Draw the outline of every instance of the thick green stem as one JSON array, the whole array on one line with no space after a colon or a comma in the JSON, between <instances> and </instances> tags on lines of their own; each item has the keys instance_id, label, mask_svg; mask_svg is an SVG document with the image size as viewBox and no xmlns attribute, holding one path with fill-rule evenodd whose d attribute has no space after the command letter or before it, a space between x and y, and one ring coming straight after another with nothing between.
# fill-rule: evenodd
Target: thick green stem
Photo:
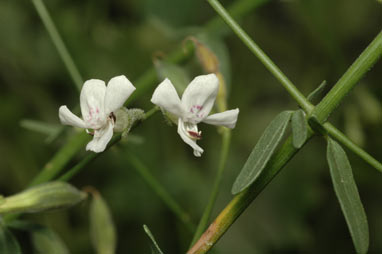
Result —
<instances>
[{"instance_id":1,"label":"thick green stem","mask_svg":"<svg viewBox=\"0 0 382 254\"><path fill-rule=\"evenodd\" d=\"M327 119L331 113L339 104L342 100L357 83L364 75L375 63L382 55L382 30L369 45L343 75L329 92L315 108L311 114L320 123L324 123Z\"/></svg>"},{"instance_id":2,"label":"thick green stem","mask_svg":"<svg viewBox=\"0 0 382 254\"><path fill-rule=\"evenodd\" d=\"M279 80L280 82L288 92L304 110L305 112L309 113L313 110L313 106L303 95L295 86L283 73L273 62L261 49L248 35L236 22L228 13L220 3L216 0L207 0L209 3L233 31L242 41L249 49L253 54L259 58L259 59L269 71L273 74L275 78Z\"/></svg>"},{"instance_id":3,"label":"thick green stem","mask_svg":"<svg viewBox=\"0 0 382 254\"><path fill-rule=\"evenodd\" d=\"M126 152L123 154L123 158L126 159L127 163L131 164L136 171L140 174L143 179L148 185L160 198L167 206L178 218L187 228L191 233L195 231L195 225L191 221L189 214L176 202L166 190L151 173L149 169L135 156L131 156L131 152Z\"/></svg>"},{"instance_id":4,"label":"thick green stem","mask_svg":"<svg viewBox=\"0 0 382 254\"><path fill-rule=\"evenodd\" d=\"M42 0L32 0L32 4L33 3L45 27L48 32L51 39L59 54L75 85L77 90L80 91L83 84L83 80L79 72L77 67L74 62L65 45L53 21Z\"/></svg>"},{"instance_id":5,"label":"thick green stem","mask_svg":"<svg viewBox=\"0 0 382 254\"><path fill-rule=\"evenodd\" d=\"M191 247L201 235L206 228L209 220L219 191L224 170L226 165L228 154L231 137L231 131L228 129L224 129L222 135L222 145L218 170L210 197L206 207L200 220L197 228L191 243Z\"/></svg>"}]
</instances>

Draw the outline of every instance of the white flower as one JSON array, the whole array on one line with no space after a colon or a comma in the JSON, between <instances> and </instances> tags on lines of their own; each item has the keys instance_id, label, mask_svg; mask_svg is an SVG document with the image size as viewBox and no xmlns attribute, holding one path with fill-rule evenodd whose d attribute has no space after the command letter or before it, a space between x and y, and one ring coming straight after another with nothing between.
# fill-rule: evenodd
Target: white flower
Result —
<instances>
[{"instance_id":1,"label":"white flower","mask_svg":"<svg viewBox=\"0 0 382 254\"><path fill-rule=\"evenodd\" d=\"M203 122L214 125L219 125L231 128L235 127L239 111L239 109L230 110L220 113L213 114L208 116L214 104L219 88L219 81L215 74L197 76L188 86L185 90L181 99L179 97L173 85L170 80L166 79L156 88L150 101L178 118L178 133L184 141L194 149L194 155L200 157L204 150L195 143L201 138L201 131L198 131L197 123Z\"/></svg>"},{"instance_id":2,"label":"white flower","mask_svg":"<svg viewBox=\"0 0 382 254\"><path fill-rule=\"evenodd\" d=\"M113 130L116 120L114 112L122 107L127 98L131 95L135 88L129 80L123 75L112 78L112 79L108 82L107 88L104 81L96 79L92 79L85 82L82 88L80 96L80 106L83 119L80 118L75 115L64 105L59 108L59 117L62 124L69 125L86 129L93 129L95 133L90 133L94 135L94 136L92 141L87 144L86 149L98 153L104 151L113 134Z\"/></svg>"}]
</instances>

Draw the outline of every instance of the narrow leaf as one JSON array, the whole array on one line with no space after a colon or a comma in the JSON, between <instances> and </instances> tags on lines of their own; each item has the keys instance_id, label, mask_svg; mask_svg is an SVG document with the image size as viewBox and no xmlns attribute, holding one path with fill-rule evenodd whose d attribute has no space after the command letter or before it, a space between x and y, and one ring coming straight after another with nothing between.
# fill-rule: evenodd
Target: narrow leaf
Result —
<instances>
[{"instance_id":1,"label":"narrow leaf","mask_svg":"<svg viewBox=\"0 0 382 254\"><path fill-rule=\"evenodd\" d=\"M28 130L37 132L43 134L47 135L46 142L48 143L61 131L62 127L62 125L54 124L52 124L40 121L28 119L24 119L20 121L21 128L22 127Z\"/></svg>"},{"instance_id":2,"label":"narrow leaf","mask_svg":"<svg viewBox=\"0 0 382 254\"><path fill-rule=\"evenodd\" d=\"M306 140L308 135L308 131L307 120L306 122L304 111L300 109L294 112L293 113L291 120L292 131L293 139L293 146L298 149L302 147Z\"/></svg>"},{"instance_id":3,"label":"narrow leaf","mask_svg":"<svg viewBox=\"0 0 382 254\"><path fill-rule=\"evenodd\" d=\"M325 88L327 84L326 80L324 80L317 88L308 95L307 100L311 101L311 102L315 100L321 95Z\"/></svg>"},{"instance_id":4,"label":"narrow leaf","mask_svg":"<svg viewBox=\"0 0 382 254\"><path fill-rule=\"evenodd\" d=\"M236 194L242 191L252 184L262 172L277 146L280 142L284 134L292 113L291 111L285 111L276 116L276 117L267 127L254 148L237 178L233 186L232 190L232 194Z\"/></svg>"},{"instance_id":5,"label":"narrow leaf","mask_svg":"<svg viewBox=\"0 0 382 254\"><path fill-rule=\"evenodd\" d=\"M31 233L33 246L34 246L35 252L37 254L42 254L46 253L53 254L69 254L69 251L65 244L59 236L53 231L46 227L40 225L34 227Z\"/></svg>"},{"instance_id":6,"label":"narrow leaf","mask_svg":"<svg viewBox=\"0 0 382 254\"><path fill-rule=\"evenodd\" d=\"M331 176L333 183L335 192L339 201L341 208L346 220L357 253L367 253L369 242L369 233L367 219L353 176L351 166L345 152L339 144L328 137L327 158L330 169Z\"/></svg>"},{"instance_id":7,"label":"narrow leaf","mask_svg":"<svg viewBox=\"0 0 382 254\"><path fill-rule=\"evenodd\" d=\"M143 225L143 227L146 233L150 239L151 241L151 248L152 252L150 253L155 254L163 254L163 253L159 247L159 246L156 241L154 237L149 229L146 225Z\"/></svg>"},{"instance_id":8,"label":"narrow leaf","mask_svg":"<svg viewBox=\"0 0 382 254\"><path fill-rule=\"evenodd\" d=\"M20 254L22 253L19 245L17 241L10 231L0 222L0 253L3 254Z\"/></svg>"},{"instance_id":9,"label":"narrow leaf","mask_svg":"<svg viewBox=\"0 0 382 254\"><path fill-rule=\"evenodd\" d=\"M106 203L97 191L92 191L93 195L93 199L90 206L90 230L92 242L97 254L111 254L115 253L116 245L116 232L114 224L112 218L111 213Z\"/></svg>"}]
</instances>

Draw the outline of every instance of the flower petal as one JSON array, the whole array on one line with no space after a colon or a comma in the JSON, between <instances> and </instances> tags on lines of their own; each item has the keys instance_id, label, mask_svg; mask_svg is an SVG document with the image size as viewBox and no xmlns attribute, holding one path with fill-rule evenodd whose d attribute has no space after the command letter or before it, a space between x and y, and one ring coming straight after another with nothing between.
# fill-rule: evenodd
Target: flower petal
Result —
<instances>
[{"instance_id":1,"label":"flower petal","mask_svg":"<svg viewBox=\"0 0 382 254\"><path fill-rule=\"evenodd\" d=\"M59 118L62 124L67 125L69 125L82 128L86 128L85 122L74 114L68 109L66 105L59 107Z\"/></svg>"},{"instance_id":2,"label":"flower petal","mask_svg":"<svg viewBox=\"0 0 382 254\"><path fill-rule=\"evenodd\" d=\"M88 128L97 129L101 128L106 123L107 117L104 111L104 103L106 88L104 81L95 79L92 79L85 82L82 88L80 96L80 103L82 115L85 122Z\"/></svg>"},{"instance_id":3,"label":"flower petal","mask_svg":"<svg viewBox=\"0 0 382 254\"><path fill-rule=\"evenodd\" d=\"M204 123L215 125L219 125L227 127L232 129L235 127L237 120L239 112L239 111L238 107L237 109L225 111L220 113L213 114L209 116L204 119L203 120Z\"/></svg>"},{"instance_id":4,"label":"flower petal","mask_svg":"<svg viewBox=\"0 0 382 254\"><path fill-rule=\"evenodd\" d=\"M136 89L128 79L124 75L120 75L113 78L109 81L106 89L105 100L105 114L108 115L112 112L113 112L121 108L127 99L135 90Z\"/></svg>"},{"instance_id":5,"label":"flower petal","mask_svg":"<svg viewBox=\"0 0 382 254\"><path fill-rule=\"evenodd\" d=\"M179 117L183 116L184 114L184 110L178 95L175 88L169 79L166 78L165 80L161 82L155 90L150 101L154 104Z\"/></svg>"},{"instance_id":6,"label":"flower petal","mask_svg":"<svg viewBox=\"0 0 382 254\"><path fill-rule=\"evenodd\" d=\"M185 129L184 123L182 119L180 117L178 120L178 130L177 128L178 133L181 137L185 143L192 147L194 150L194 155L199 158L204 151L204 150L196 144L196 141L190 138L187 133Z\"/></svg>"},{"instance_id":7,"label":"flower petal","mask_svg":"<svg viewBox=\"0 0 382 254\"><path fill-rule=\"evenodd\" d=\"M88 143L85 150L89 150L98 153L103 152L111 139L113 135L113 123L109 120L108 123L105 127L98 130L95 130L93 140Z\"/></svg>"},{"instance_id":8,"label":"flower petal","mask_svg":"<svg viewBox=\"0 0 382 254\"><path fill-rule=\"evenodd\" d=\"M182 97L182 103L189 116L187 120L195 124L201 121L208 115L212 108L214 104L218 91L219 86L219 81L215 74L204 75L198 76L191 82L185 90Z\"/></svg>"}]
</instances>

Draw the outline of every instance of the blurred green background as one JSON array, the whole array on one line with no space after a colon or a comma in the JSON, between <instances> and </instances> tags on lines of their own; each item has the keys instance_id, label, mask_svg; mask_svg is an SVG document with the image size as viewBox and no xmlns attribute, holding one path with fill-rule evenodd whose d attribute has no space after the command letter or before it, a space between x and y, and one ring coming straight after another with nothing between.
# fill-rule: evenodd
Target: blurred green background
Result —
<instances>
[{"instance_id":1,"label":"blurred green background","mask_svg":"<svg viewBox=\"0 0 382 254\"><path fill-rule=\"evenodd\" d=\"M110 205L118 232L118 253L149 253L149 242L142 228L142 224L147 224L165 253L184 253L191 239L191 235L123 157L123 153L132 152L146 164L150 170L189 214L196 225L207 201L217 169L221 140L214 127L201 125L204 137L199 143L206 150L201 158L195 158L190 147L184 144L176 132L176 126L167 126L161 114L157 114L133 131L134 138L111 149L91 164L71 181L78 188L90 185L98 189ZM58 125L58 107L66 104L72 110L78 102L79 96L31 2L3 0L0 4L0 193L6 196L22 190L66 140L72 129L52 143L45 143L46 136L20 127L20 120L32 119ZM123 73L134 83L147 70L153 67L153 56L160 54L165 60L167 54L179 47L187 36L202 31L203 25L216 15L205 0L154 0L70 1L53 0L45 2L84 79L97 78L107 80ZM332 187L325 155L326 144L323 139L314 138L282 171L217 244L215 253L354 253L353 244ZM382 4L374 0L286 0L268 2L239 19L243 27L305 95L326 79L329 89L382 28ZM229 108L240 108L238 123L232 134L232 143L222 187L213 217L232 199L230 192L233 182L265 127L279 111L298 108L296 104L278 82L228 29L216 31L230 59L225 63L229 68ZM381 104L382 86L382 62L379 61L329 119L378 160L382 160ZM370 253L382 253L382 175L347 150L369 222L370 232ZM89 238L88 204L86 202L66 211L51 212L24 217L51 226L63 239L73 253L93 253ZM203 74L194 56L178 66L185 68L191 77ZM138 107L149 110L152 106L149 100L156 83L152 88L128 107ZM21 232L15 231L26 253L30 253L29 237ZM67 167L71 166L83 156L84 151ZM221 1L226 6L239 1Z\"/></svg>"}]
</instances>

